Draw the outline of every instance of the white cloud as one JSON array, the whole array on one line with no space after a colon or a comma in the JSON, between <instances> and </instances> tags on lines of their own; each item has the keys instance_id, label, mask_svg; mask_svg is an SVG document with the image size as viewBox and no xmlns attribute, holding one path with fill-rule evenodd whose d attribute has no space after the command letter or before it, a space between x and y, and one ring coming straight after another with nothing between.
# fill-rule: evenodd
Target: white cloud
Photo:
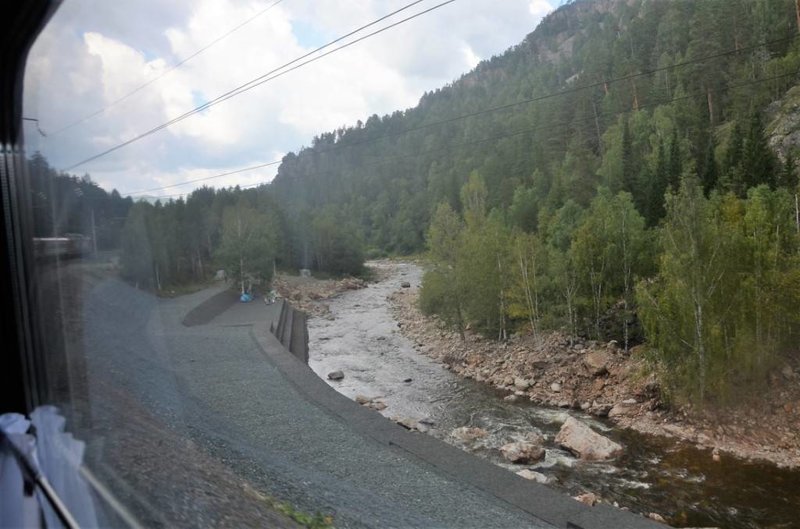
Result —
<instances>
[{"instance_id":1,"label":"white cloud","mask_svg":"<svg viewBox=\"0 0 800 529\"><path fill-rule=\"evenodd\" d=\"M538 17L543 17L555 8L550 3L545 0L531 0L529 7L529 11L533 16Z\"/></svg>"},{"instance_id":2,"label":"white cloud","mask_svg":"<svg viewBox=\"0 0 800 529\"><path fill-rule=\"evenodd\" d=\"M416 104L423 92L442 86L475 66L479 60L500 53L521 40L552 7L544 0L460 0L258 87L76 170L89 172L105 186L128 190L156 187L255 164L310 143L313 135ZM63 5L32 50L26 78L26 115L37 117L49 133L110 103L164 72L180 58L186 57L270 4L259 0L209 0L166 2L144 0L124 7L104 0L74 0ZM98 116L61 134L44 138L28 134L29 145L42 151L56 167L64 167L147 130L307 52L312 48L404 5L409 0L286 0L174 71ZM242 174L214 184L252 183L249 175ZM399 15L399 19L434 5L426 2Z\"/></svg>"}]
</instances>

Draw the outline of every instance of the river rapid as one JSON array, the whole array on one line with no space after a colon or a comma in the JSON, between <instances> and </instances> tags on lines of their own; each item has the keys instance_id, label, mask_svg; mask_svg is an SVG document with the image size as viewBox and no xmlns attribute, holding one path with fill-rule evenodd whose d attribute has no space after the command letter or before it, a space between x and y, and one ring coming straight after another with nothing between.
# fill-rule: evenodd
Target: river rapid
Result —
<instances>
[{"instance_id":1,"label":"river rapid","mask_svg":"<svg viewBox=\"0 0 800 529\"><path fill-rule=\"evenodd\" d=\"M503 400L505 394L481 383L459 377L417 350L416 345L404 337L391 313L389 296L407 282L415 289L421 284L422 269L413 263L370 262L384 279L361 290L349 291L329 301L330 316L309 319L309 365L323 380L330 371L341 370L345 375L342 381L328 381L337 391L353 399L358 395L380 399L387 407L380 412L388 418L422 420L427 433L515 472L527 468L541 474L549 485L572 496L590 491L605 500L639 513L658 513L675 527L786 528L800 527L800 472L726 458L714 462L710 453L672 441L614 428L612 424L577 412ZM572 415L624 446L624 455L611 462L581 462L552 442L566 416ZM547 457L536 465L513 465L503 459L498 449L505 443L524 439L531 431L546 436ZM454 429L464 426L484 428L490 435L467 442L450 435Z\"/></svg>"}]
</instances>

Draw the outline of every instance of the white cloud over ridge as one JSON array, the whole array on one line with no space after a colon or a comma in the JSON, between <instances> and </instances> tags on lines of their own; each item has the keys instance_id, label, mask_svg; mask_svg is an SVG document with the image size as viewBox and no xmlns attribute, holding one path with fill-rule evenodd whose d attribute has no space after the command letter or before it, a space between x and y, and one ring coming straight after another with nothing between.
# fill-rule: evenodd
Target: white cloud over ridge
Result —
<instances>
[{"instance_id":1,"label":"white cloud over ridge","mask_svg":"<svg viewBox=\"0 0 800 529\"><path fill-rule=\"evenodd\" d=\"M44 138L27 128L28 150L39 150L57 167L65 167L163 123L342 34L407 4L409 0L286 0L188 62L101 114L57 135L52 132L119 99L269 5L272 0L228 0L108 2L104 0L66 0L31 51L26 77L25 116L37 117L48 136ZM102 186L126 192L168 185L269 161L309 143L314 135L367 118L414 106L425 91L441 87L489 57L521 41L552 8L546 0L460 0L281 77L77 169L77 173L89 172ZM216 185L247 185L275 175L272 167L251 173L243 173L207 182ZM436 4L433 0L399 14L394 21ZM167 195L190 190L194 185L162 191Z\"/></svg>"}]
</instances>

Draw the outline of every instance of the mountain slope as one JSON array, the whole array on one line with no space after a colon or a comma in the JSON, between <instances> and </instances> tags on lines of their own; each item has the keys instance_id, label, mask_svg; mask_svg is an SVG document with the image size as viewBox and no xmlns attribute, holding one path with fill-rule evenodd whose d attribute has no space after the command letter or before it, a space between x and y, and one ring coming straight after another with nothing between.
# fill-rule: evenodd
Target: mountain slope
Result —
<instances>
[{"instance_id":1,"label":"mountain slope","mask_svg":"<svg viewBox=\"0 0 800 529\"><path fill-rule=\"evenodd\" d=\"M791 0L710 0L704 1L586 0L569 3L548 16L522 43L483 63L448 86L422 96L418 106L318 136L310 147L286 156L271 187L298 228L294 240L307 239L311 219L323 213L356 230L375 249L403 253L421 250L432 211L443 200L460 210L459 192L471 172L477 171L487 183L489 208L511 208L515 195L527 190L529 227L542 208L557 208L570 198L586 207L599 186L630 190L640 211L656 199L644 195L661 145L668 151L673 137L684 166L703 174L710 149L722 154L733 120L747 124L752 111L762 109L793 85L798 65L794 4ZM624 134L629 135L631 161L626 175L618 160ZM648 215L650 222L658 221L658 212Z\"/></svg>"}]
</instances>

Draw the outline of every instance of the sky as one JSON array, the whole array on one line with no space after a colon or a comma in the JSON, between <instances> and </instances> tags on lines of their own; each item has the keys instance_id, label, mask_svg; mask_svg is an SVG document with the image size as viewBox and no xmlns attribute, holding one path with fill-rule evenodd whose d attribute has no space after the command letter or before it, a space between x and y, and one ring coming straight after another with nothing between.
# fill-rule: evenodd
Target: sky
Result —
<instances>
[{"instance_id":1,"label":"sky","mask_svg":"<svg viewBox=\"0 0 800 529\"><path fill-rule=\"evenodd\" d=\"M65 0L32 48L26 70L24 116L39 120L40 135L34 122L26 122L26 150L41 152L56 169L63 169L134 137L365 24L408 4L411 0L280 0L139 0L133 1ZM314 136L367 118L415 106L423 94L455 80L480 62L520 42L561 0L459 0L287 74L71 171L80 175L87 173L104 188L138 196L177 195L205 183L217 186L250 185L273 178L277 165L198 183L152 191L158 188L281 159L285 154L311 144ZM382 23L386 25L436 5L442 0L426 0ZM247 20L251 21L180 66L171 67ZM93 117L62 131L67 126L95 113Z\"/></svg>"}]
</instances>

